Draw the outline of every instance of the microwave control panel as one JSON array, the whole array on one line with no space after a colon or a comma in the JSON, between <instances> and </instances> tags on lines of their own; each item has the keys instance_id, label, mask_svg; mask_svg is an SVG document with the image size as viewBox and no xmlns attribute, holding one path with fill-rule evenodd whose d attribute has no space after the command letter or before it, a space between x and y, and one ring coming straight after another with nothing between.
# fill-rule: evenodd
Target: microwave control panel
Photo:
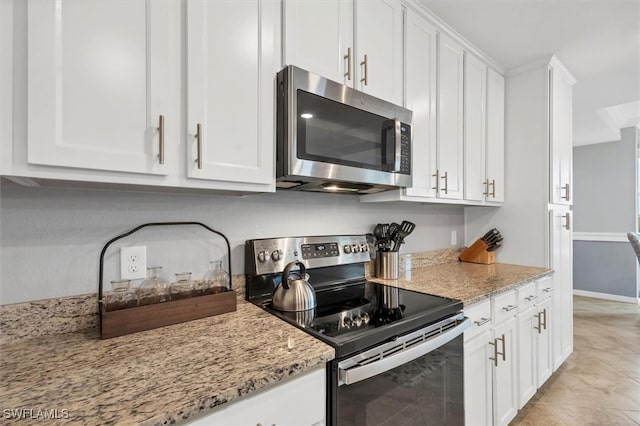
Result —
<instances>
[{"instance_id":1,"label":"microwave control panel","mask_svg":"<svg viewBox=\"0 0 640 426\"><path fill-rule=\"evenodd\" d=\"M400 127L401 127L401 143L400 164L400 168L399 172L403 174L411 174L411 141L410 143L411 135L411 126L406 124L402 123Z\"/></svg>"}]
</instances>

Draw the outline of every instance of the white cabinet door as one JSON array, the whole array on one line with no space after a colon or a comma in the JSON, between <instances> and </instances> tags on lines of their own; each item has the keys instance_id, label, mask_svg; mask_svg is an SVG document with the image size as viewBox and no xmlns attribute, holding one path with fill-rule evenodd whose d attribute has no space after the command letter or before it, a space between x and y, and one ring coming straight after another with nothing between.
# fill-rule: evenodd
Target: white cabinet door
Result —
<instances>
[{"instance_id":1,"label":"white cabinet door","mask_svg":"<svg viewBox=\"0 0 640 426\"><path fill-rule=\"evenodd\" d=\"M493 408L492 403L492 378L493 362L488 358L492 357L493 350L489 343L491 340L491 331L485 331L464 344L464 358L465 424L471 426L492 425L492 414Z\"/></svg>"},{"instance_id":2,"label":"white cabinet door","mask_svg":"<svg viewBox=\"0 0 640 426\"><path fill-rule=\"evenodd\" d=\"M497 366L494 367L493 388L494 425L508 425L511 420L516 416L518 409L517 386L517 363L518 349L516 343L516 334L517 322L515 317L503 321L498 325L494 327L493 335L496 343L498 354Z\"/></svg>"},{"instance_id":3,"label":"white cabinet door","mask_svg":"<svg viewBox=\"0 0 640 426\"><path fill-rule=\"evenodd\" d=\"M283 5L284 27L283 38L283 66L293 65L338 82L352 86L354 85L353 64L355 60L353 48L353 12L354 6L352 0L331 0L319 1L297 0L284 0Z\"/></svg>"},{"instance_id":4,"label":"white cabinet door","mask_svg":"<svg viewBox=\"0 0 640 426\"><path fill-rule=\"evenodd\" d=\"M495 71L489 68L487 76L487 111L486 154L486 178L490 186L489 193L486 201L504 202L504 191L505 187L504 170L504 161L505 101L505 81L504 77Z\"/></svg>"},{"instance_id":5,"label":"white cabinet door","mask_svg":"<svg viewBox=\"0 0 640 426\"><path fill-rule=\"evenodd\" d=\"M490 193L485 171L486 139L486 83L487 67L485 63L465 51L464 56L464 195L465 200L482 201Z\"/></svg>"},{"instance_id":6,"label":"white cabinet door","mask_svg":"<svg viewBox=\"0 0 640 426\"><path fill-rule=\"evenodd\" d=\"M551 262L550 267L554 269L554 289L553 302L554 306L552 318L552 324L554 328L553 343L554 370L573 352L573 301L572 297L573 287L572 240L572 213L567 206L554 205L550 210L551 254Z\"/></svg>"},{"instance_id":7,"label":"white cabinet door","mask_svg":"<svg viewBox=\"0 0 640 426\"><path fill-rule=\"evenodd\" d=\"M403 69L402 63L403 49L403 35L402 6L400 0L357 0L355 12L355 48L356 54L355 61L355 74L356 88L375 96L400 105L403 103L402 95Z\"/></svg>"},{"instance_id":8,"label":"white cabinet door","mask_svg":"<svg viewBox=\"0 0 640 426\"><path fill-rule=\"evenodd\" d=\"M537 313L535 305L518 314L518 408L522 408L536 392L537 388L536 371L536 348L537 332L534 328L537 318L533 317Z\"/></svg>"},{"instance_id":9,"label":"white cabinet door","mask_svg":"<svg viewBox=\"0 0 640 426\"><path fill-rule=\"evenodd\" d=\"M439 198L462 199L463 195L463 60L464 53L462 46L441 32L438 37L438 90L437 113L437 135L438 175L434 178L439 180L432 185L439 188Z\"/></svg>"},{"instance_id":10,"label":"white cabinet door","mask_svg":"<svg viewBox=\"0 0 640 426\"><path fill-rule=\"evenodd\" d=\"M551 298L547 298L537 304L535 309L537 313L535 319L534 323L536 335L536 382L537 388L541 387L551 375L553 371L552 349L552 307Z\"/></svg>"},{"instance_id":11,"label":"white cabinet door","mask_svg":"<svg viewBox=\"0 0 640 426\"><path fill-rule=\"evenodd\" d=\"M406 189L406 194L412 196L435 197L436 193L432 183L432 176L436 168L436 126L435 122L436 98L436 63L437 35L435 27L408 8L406 18L406 47L406 64L406 107L413 111L412 144L412 171L413 183L412 187Z\"/></svg>"},{"instance_id":12,"label":"white cabinet door","mask_svg":"<svg viewBox=\"0 0 640 426\"><path fill-rule=\"evenodd\" d=\"M268 425L323 425L325 419L326 371L322 368L283 382L243 398L236 402L231 402L214 413L187 423L198 426L225 426Z\"/></svg>"},{"instance_id":13,"label":"white cabinet door","mask_svg":"<svg viewBox=\"0 0 640 426\"><path fill-rule=\"evenodd\" d=\"M190 0L186 2L187 14L186 24L187 28L187 176L191 178L270 185L275 182L274 166L275 160L275 113L274 108L275 76L280 66L278 48L280 3L276 1L262 0L249 0L240 2Z\"/></svg>"},{"instance_id":14,"label":"white cabinet door","mask_svg":"<svg viewBox=\"0 0 640 426\"><path fill-rule=\"evenodd\" d=\"M551 168L550 191L550 203L572 205L572 90L572 86L559 71L555 70L552 65L549 70L550 94L550 151L551 155L550 162Z\"/></svg>"},{"instance_id":15,"label":"white cabinet door","mask_svg":"<svg viewBox=\"0 0 640 426\"><path fill-rule=\"evenodd\" d=\"M28 4L28 138L27 161L32 164L164 175L178 162L172 155L161 160L160 116L166 116L165 126L178 126L179 116L167 116L170 104L168 97L170 57L168 53L170 20L167 0L152 1L136 0L115 2L107 0L30 0Z\"/></svg>"}]
</instances>

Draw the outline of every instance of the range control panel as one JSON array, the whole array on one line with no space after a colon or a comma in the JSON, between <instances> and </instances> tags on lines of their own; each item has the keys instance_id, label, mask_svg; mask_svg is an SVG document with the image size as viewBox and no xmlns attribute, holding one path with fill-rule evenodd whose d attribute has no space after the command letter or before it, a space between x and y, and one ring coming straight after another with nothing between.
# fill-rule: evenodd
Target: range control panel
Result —
<instances>
[{"instance_id":1,"label":"range control panel","mask_svg":"<svg viewBox=\"0 0 640 426\"><path fill-rule=\"evenodd\" d=\"M257 275L282 272L286 264L296 260L300 261L308 268L313 268L367 262L371 260L370 251L374 249L369 245L365 235L350 235L346 236L329 236L293 237L251 240L247 241L247 251L246 265L247 273L251 275Z\"/></svg>"}]
</instances>

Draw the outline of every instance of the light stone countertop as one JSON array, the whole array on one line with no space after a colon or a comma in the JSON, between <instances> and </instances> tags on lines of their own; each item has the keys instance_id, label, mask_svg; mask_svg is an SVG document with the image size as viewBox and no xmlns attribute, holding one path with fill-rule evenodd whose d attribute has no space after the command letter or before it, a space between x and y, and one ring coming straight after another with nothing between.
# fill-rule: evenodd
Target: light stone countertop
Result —
<instances>
[{"instance_id":1,"label":"light stone countertop","mask_svg":"<svg viewBox=\"0 0 640 426\"><path fill-rule=\"evenodd\" d=\"M497 263L489 265L460 262L451 262L434 265L411 267L412 260L410 255L400 259L406 264L401 268L398 280L384 280L372 277L370 279L377 282L416 291L462 300L465 307L495 295L517 287L522 284L550 275L553 271L545 268Z\"/></svg>"},{"instance_id":2,"label":"light stone countertop","mask_svg":"<svg viewBox=\"0 0 640 426\"><path fill-rule=\"evenodd\" d=\"M69 417L56 422L82 425L171 424L195 415L307 370L320 367L335 357L333 348L253 305L239 299L237 311L216 316L101 341L97 330L25 339L0 346L0 403L2 423L32 424L31 417L21 421L7 419L4 410L25 408L36 410L56 410L60 418L67 413Z\"/></svg>"}]
</instances>

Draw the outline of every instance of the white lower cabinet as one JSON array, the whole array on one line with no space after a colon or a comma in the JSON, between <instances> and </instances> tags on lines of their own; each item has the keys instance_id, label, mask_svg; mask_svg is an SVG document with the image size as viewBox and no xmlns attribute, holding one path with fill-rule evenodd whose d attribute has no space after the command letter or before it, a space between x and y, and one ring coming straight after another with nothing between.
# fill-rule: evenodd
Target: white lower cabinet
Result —
<instances>
[{"instance_id":1,"label":"white lower cabinet","mask_svg":"<svg viewBox=\"0 0 640 426\"><path fill-rule=\"evenodd\" d=\"M186 424L201 426L229 426L240 425L244 426L255 425L270 426L303 425L314 426L325 425L326 372L324 368L320 368L268 388L255 394L244 397L238 401L227 404L211 414L196 419Z\"/></svg>"},{"instance_id":2,"label":"white lower cabinet","mask_svg":"<svg viewBox=\"0 0 640 426\"><path fill-rule=\"evenodd\" d=\"M517 355L517 306L515 291L510 291L465 309L465 315L471 319L473 324L465 334L464 358L465 356L465 424L474 426L493 425L506 425L517 415Z\"/></svg>"}]
</instances>

